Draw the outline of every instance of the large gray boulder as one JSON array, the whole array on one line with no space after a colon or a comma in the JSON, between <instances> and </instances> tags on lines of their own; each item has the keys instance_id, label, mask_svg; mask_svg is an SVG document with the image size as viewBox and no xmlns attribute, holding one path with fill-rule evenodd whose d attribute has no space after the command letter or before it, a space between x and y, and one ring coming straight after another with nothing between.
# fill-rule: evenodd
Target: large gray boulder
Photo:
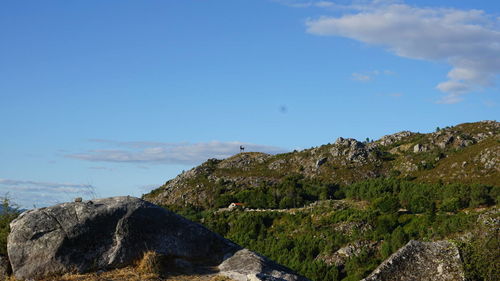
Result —
<instances>
[{"instance_id":1,"label":"large gray boulder","mask_svg":"<svg viewBox=\"0 0 500 281\"><path fill-rule=\"evenodd\" d=\"M248 250L249 249L242 249L234 254L219 265L220 274L237 281L251 281L255 280L276 281L282 280L299 281L305 281L306 279L300 276L296 275L288 269L271 261L264 257Z\"/></svg>"},{"instance_id":2,"label":"large gray boulder","mask_svg":"<svg viewBox=\"0 0 500 281\"><path fill-rule=\"evenodd\" d=\"M208 266L216 266L242 248L199 225L154 204L132 197L115 197L90 201L66 203L46 208L36 209L25 212L12 222L7 248L14 275L19 279L38 279L48 275L71 273L80 273L117 268L129 265L141 258L146 251L153 251L170 258L176 262L183 261L188 264Z\"/></svg>"},{"instance_id":3,"label":"large gray boulder","mask_svg":"<svg viewBox=\"0 0 500 281\"><path fill-rule=\"evenodd\" d=\"M367 277L361 281L460 281L465 280L463 267L458 249L453 243L447 241L427 242L421 242L412 240L392 255L380 265Z\"/></svg>"}]
</instances>

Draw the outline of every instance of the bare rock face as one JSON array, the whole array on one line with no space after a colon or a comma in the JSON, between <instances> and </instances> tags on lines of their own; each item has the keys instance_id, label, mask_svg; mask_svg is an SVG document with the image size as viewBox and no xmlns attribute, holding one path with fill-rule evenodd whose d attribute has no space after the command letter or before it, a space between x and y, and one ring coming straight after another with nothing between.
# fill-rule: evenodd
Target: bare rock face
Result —
<instances>
[{"instance_id":1,"label":"bare rock face","mask_svg":"<svg viewBox=\"0 0 500 281\"><path fill-rule=\"evenodd\" d=\"M248 250L249 249L243 249L226 259L223 263L219 265L220 274L228 277L234 280L241 281L254 280L277 281L283 280L306 281L306 278L296 275L290 270L271 261L266 258Z\"/></svg>"},{"instance_id":2,"label":"bare rock face","mask_svg":"<svg viewBox=\"0 0 500 281\"><path fill-rule=\"evenodd\" d=\"M348 162L360 164L366 163L369 160L373 160L370 153L373 150L369 147L368 147L363 143L351 138L346 139L339 137L331 149L330 152L333 157L338 157L346 159Z\"/></svg>"},{"instance_id":3,"label":"bare rock face","mask_svg":"<svg viewBox=\"0 0 500 281\"><path fill-rule=\"evenodd\" d=\"M14 275L20 280L37 279L50 275L69 273L80 273L117 268L129 265L141 258L146 251L153 251L178 261L205 266L218 266L229 255L239 251L241 247L201 226L156 205L134 197L114 197L99 200L67 203L45 208L28 211L22 214L11 223L11 232L8 238L8 253Z\"/></svg>"},{"instance_id":4,"label":"bare rock face","mask_svg":"<svg viewBox=\"0 0 500 281\"><path fill-rule=\"evenodd\" d=\"M392 255L385 261L367 277L363 281L418 281L452 281L465 280L464 273L459 252L456 246L450 242L445 241L431 242L420 242L412 240Z\"/></svg>"}]
</instances>

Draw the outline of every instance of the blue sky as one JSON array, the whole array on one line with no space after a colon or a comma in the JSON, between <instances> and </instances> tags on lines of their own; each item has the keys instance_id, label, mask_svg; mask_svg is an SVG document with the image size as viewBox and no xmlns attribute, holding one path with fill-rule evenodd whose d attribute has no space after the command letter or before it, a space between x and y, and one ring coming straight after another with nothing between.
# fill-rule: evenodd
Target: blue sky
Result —
<instances>
[{"instance_id":1,"label":"blue sky","mask_svg":"<svg viewBox=\"0 0 500 281\"><path fill-rule=\"evenodd\" d=\"M41 206L67 201L76 196L89 198L128 194L138 196L208 158L224 158L236 153L240 144L244 144L248 150L274 153L307 148L334 141L338 137L373 138L403 130L426 132L433 131L435 127L482 120L497 120L499 116L500 30L500 4L495 1L289 1L285 0L219 1L184 0L180 1L96 1L34 1L3 1L0 10L0 144L0 194L7 194L24 207Z\"/></svg>"}]
</instances>

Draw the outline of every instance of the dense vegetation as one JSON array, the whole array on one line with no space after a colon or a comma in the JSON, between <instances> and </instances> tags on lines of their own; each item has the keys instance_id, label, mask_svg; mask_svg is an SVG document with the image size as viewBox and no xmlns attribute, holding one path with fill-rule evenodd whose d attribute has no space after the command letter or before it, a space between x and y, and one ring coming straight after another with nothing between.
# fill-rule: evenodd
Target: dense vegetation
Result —
<instances>
[{"instance_id":1,"label":"dense vegetation","mask_svg":"<svg viewBox=\"0 0 500 281\"><path fill-rule=\"evenodd\" d=\"M0 198L1 202L0 209L0 255L7 255L7 237L10 231L9 225L11 221L15 219L19 214L18 208L11 203L9 197L3 197L5 198Z\"/></svg>"},{"instance_id":2,"label":"dense vegetation","mask_svg":"<svg viewBox=\"0 0 500 281\"><path fill-rule=\"evenodd\" d=\"M214 207L219 208L226 207L232 202L241 202L250 208L283 209L300 207L318 200L323 200L338 197L343 197L343 194L339 193L339 186L332 184L326 184L317 180L305 179L303 175L299 174L292 174L285 177L278 185L274 186L261 185L256 188L243 190L236 192L229 192L223 187L218 188L216 192L218 195Z\"/></svg>"},{"instance_id":3,"label":"dense vegetation","mask_svg":"<svg viewBox=\"0 0 500 281\"><path fill-rule=\"evenodd\" d=\"M358 280L367 275L383 260L410 240L433 240L447 238L456 239L462 233L478 227L477 221L479 213L473 208L492 206L499 202L500 188L485 185L441 184L425 184L402 179L384 178L369 180L342 187L309 180L299 175L291 175L278 187L268 187L262 186L236 193L220 194L218 200L220 206L227 206L228 202L243 202L248 208L291 208L300 207L318 200L330 199L310 207L282 212L269 210L264 212L247 211L221 212L191 208L175 209L192 219L200 221L214 231L238 243L291 268L313 280ZM498 248L498 236L493 234L475 241L458 243L465 257L467 273L470 280L491 280L492 268L498 268L500 264L497 258L490 258ZM337 265L327 265L327 257L331 256L340 248L360 241L368 241L371 246L359 247L359 252Z\"/></svg>"}]
</instances>

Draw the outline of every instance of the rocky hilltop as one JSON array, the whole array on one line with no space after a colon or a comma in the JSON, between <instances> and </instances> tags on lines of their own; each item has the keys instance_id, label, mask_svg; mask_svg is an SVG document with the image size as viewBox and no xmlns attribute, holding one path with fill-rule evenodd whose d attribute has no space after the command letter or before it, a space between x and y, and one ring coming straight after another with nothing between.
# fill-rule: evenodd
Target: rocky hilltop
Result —
<instances>
[{"instance_id":1,"label":"rocky hilltop","mask_svg":"<svg viewBox=\"0 0 500 281\"><path fill-rule=\"evenodd\" d=\"M26 211L11 223L11 232L8 238L7 250L14 276L19 280L36 280L51 276L60 276L64 274L106 271L131 265L138 261L147 253L153 253L161 258L161 265L168 272L202 272L221 275L238 281L257 280L307 280L288 269L237 245L200 225L153 204L134 197L114 197L89 201L66 203L50 207Z\"/></svg>"},{"instance_id":2,"label":"rocky hilltop","mask_svg":"<svg viewBox=\"0 0 500 281\"><path fill-rule=\"evenodd\" d=\"M220 204L229 202L215 201L224 194L233 194L243 190L255 189L261 186L279 186L289 175L297 175L320 182L332 184L345 185L372 178L387 177L410 179L418 182L433 183L474 183L496 185L500 182L500 123L495 121L474 122L441 129L425 134L405 131L385 136L378 140L365 142L347 138L339 138L333 143L305 150L275 155L253 152L241 153L224 160L211 159L165 183L164 185L143 196L147 200L161 205L192 206L204 208L221 207Z\"/></svg>"}]
</instances>

